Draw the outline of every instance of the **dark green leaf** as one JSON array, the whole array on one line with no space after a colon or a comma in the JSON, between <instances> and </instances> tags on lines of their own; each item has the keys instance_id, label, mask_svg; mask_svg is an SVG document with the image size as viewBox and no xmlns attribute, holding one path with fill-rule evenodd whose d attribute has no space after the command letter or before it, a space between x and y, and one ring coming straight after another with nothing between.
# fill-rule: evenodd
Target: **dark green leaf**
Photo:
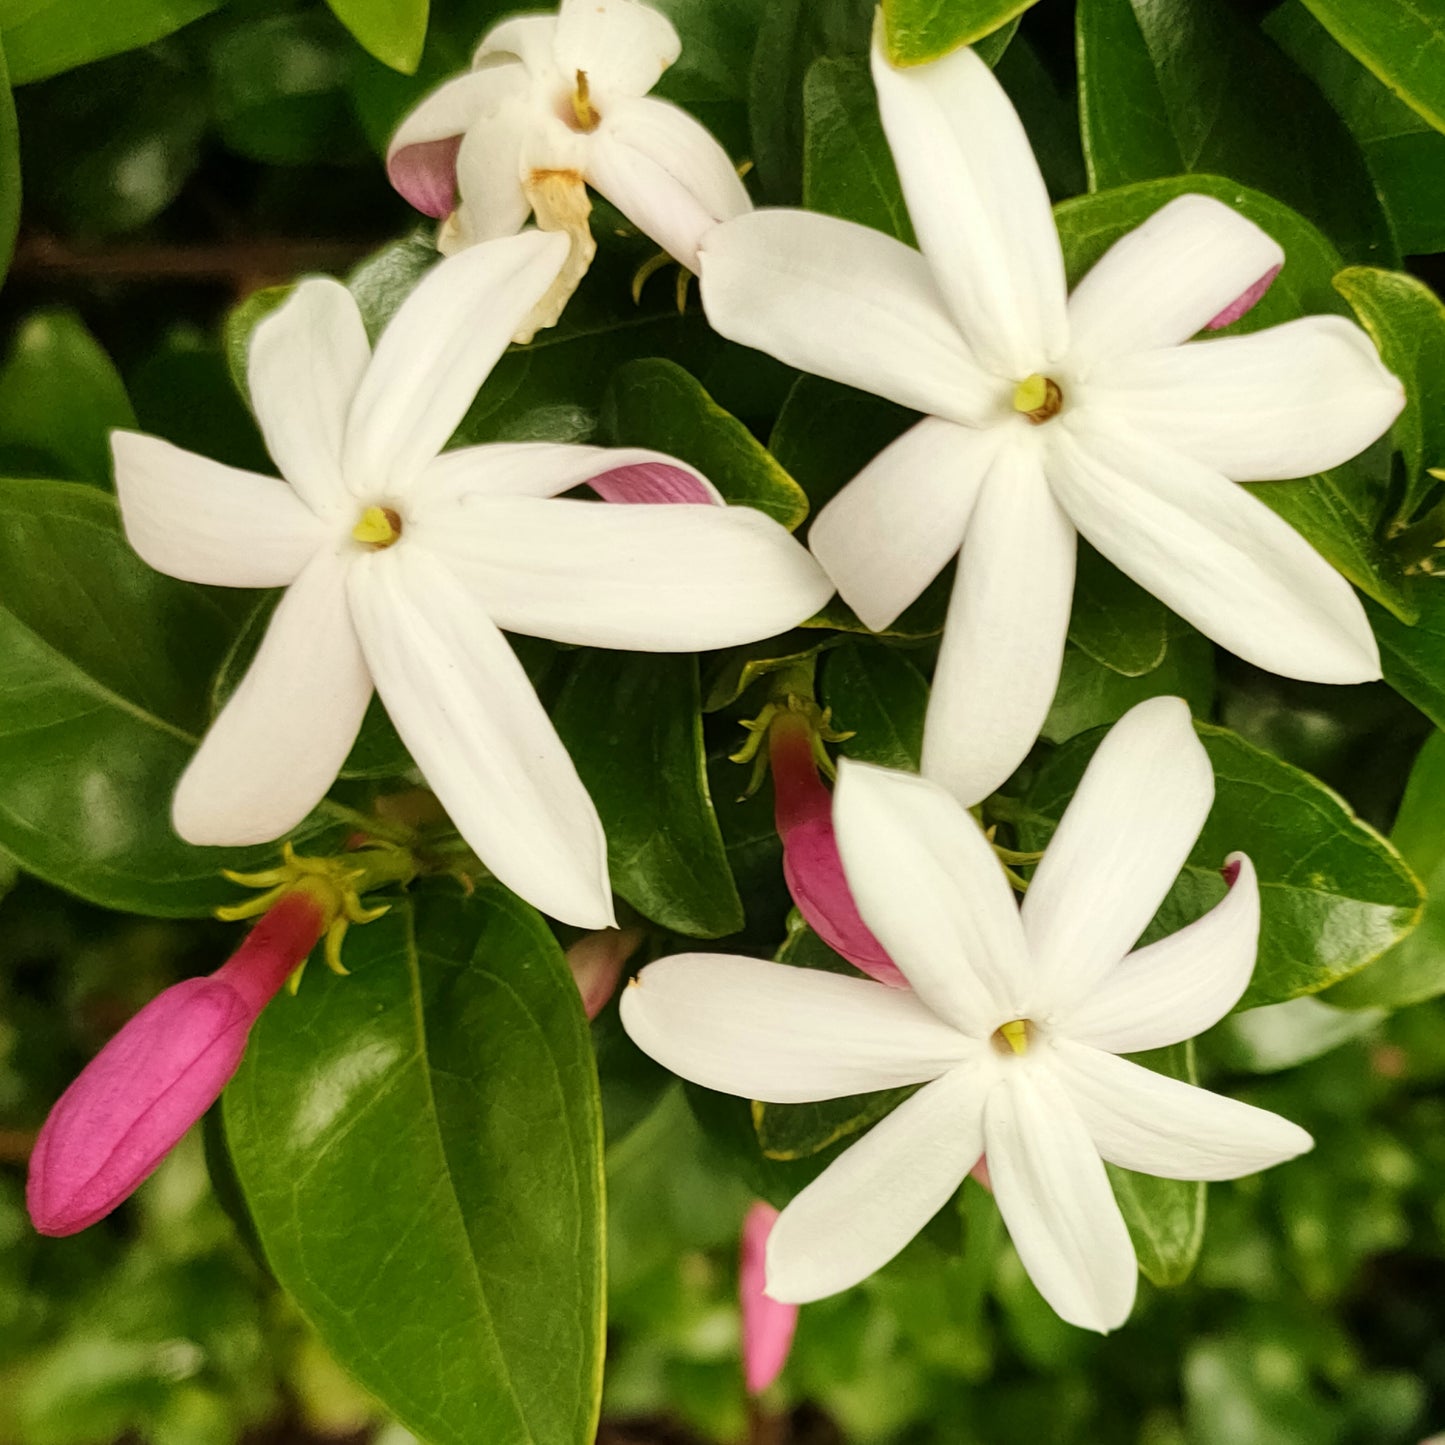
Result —
<instances>
[{"instance_id":1,"label":"dark green leaf","mask_svg":"<svg viewBox=\"0 0 1445 1445\"><path fill-rule=\"evenodd\" d=\"M18 229L21 205L21 174L18 125L4 47L0 43L0 281L8 270Z\"/></svg>"},{"instance_id":2,"label":"dark green leaf","mask_svg":"<svg viewBox=\"0 0 1445 1445\"><path fill-rule=\"evenodd\" d=\"M930 61L964 45L973 44L991 36L1028 9L1035 0L883 0L882 7L889 56L897 65L912 65ZM991 64L997 55L985 55Z\"/></svg>"},{"instance_id":3,"label":"dark green leaf","mask_svg":"<svg viewBox=\"0 0 1445 1445\"><path fill-rule=\"evenodd\" d=\"M555 941L536 912L490 883L465 902L435 895L403 903L347 940L348 979L310 970L296 999L284 995L264 1013L224 1102L227 1141L268 1259L276 1275L336 1356L388 1409L433 1445L590 1445L596 1425L603 1339L601 1128L596 1073L577 989Z\"/></svg>"},{"instance_id":4,"label":"dark green leaf","mask_svg":"<svg viewBox=\"0 0 1445 1445\"><path fill-rule=\"evenodd\" d=\"M0 0L0 25L13 84L28 83L121 52L148 45L218 7L222 0L107 0L101 5L92 0Z\"/></svg>"},{"instance_id":5,"label":"dark green leaf","mask_svg":"<svg viewBox=\"0 0 1445 1445\"><path fill-rule=\"evenodd\" d=\"M715 485L729 503L752 506L793 530L806 518L809 503L805 493L741 422L719 407L691 374L672 361L651 358L632 361L615 371L603 402L601 429L614 445L643 447L675 456L697 468Z\"/></svg>"},{"instance_id":6,"label":"dark green leaf","mask_svg":"<svg viewBox=\"0 0 1445 1445\"><path fill-rule=\"evenodd\" d=\"M600 814L607 834L611 879L617 892L647 917L672 930L697 937L719 937L738 931L745 921L709 792L703 748L697 663L693 657L586 650L579 654L553 713L554 721Z\"/></svg>"},{"instance_id":7,"label":"dark green leaf","mask_svg":"<svg viewBox=\"0 0 1445 1445\"><path fill-rule=\"evenodd\" d=\"M1081 0L1077 16L1083 142L1092 187L1097 190L1184 172L1217 173L1275 195L1320 225L1353 261L1390 264L1395 254L1394 241L1361 151L1347 127L1305 74L1248 20L1226 4L1195 5L1183 0Z\"/></svg>"},{"instance_id":8,"label":"dark green leaf","mask_svg":"<svg viewBox=\"0 0 1445 1445\"><path fill-rule=\"evenodd\" d=\"M924 723L929 694L928 683L911 661L895 647L848 641L826 655L822 670L822 699L831 710L833 727L854 734L839 744L839 751L852 758L907 771L917 771L920 766Z\"/></svg>"},{"instance_id":9,"label":"dark green leaf","mask_svg":"<svg viewBox=\"0 0 1445 1445\"><path fill-rule=\"evenodd\" d=\"M1403 381L1408 404L1394 424L1392 436L1406 463L1406 488L1398 513L1401 520L1409 520L1437 484L1426 469L1445 465L1445 308L1429 287L1407 274L1354 266L1337 274L1335 288L1345 297L1376 344L1386 365Z\"/></svg>"},{"instance_id":10,"label":"dark green leaf","mask_svg":"<svg viewBox=\"0 0 1445 1445\"><path fill-rule=\"evenodd\" d=\"M409 75L417 69L425 41L428 21L429 0L326 0L331 9L357 40L371 55L393 69Z\"/></svg>"},{"instance_id":11,"label":"dark green leaf","mask_svg":"<svg viewBox=\"0 0 1445 1445\"><path fill-rule=\"evenodd\" d=\"M1445 51L1445 13L1434 3L1408 4L1393 0L1305 0L1307 7L1336 40L1414 110L1439 131L1445 131L1445 75L1439 59Z\"/></svg>"},{"instance_id":12,"label":"dark green leaf","mask_svg":"<svg viewBox=\"0 0 1445 1445\"><path fill-rule=\"evenodd\" d=\"M1148 940L1171 933L1205 913L1226 891L1218 870L1232 850L1248 853L1259 876L1262 916L1258 961L1242 1007L1253 1007L1319 991L1376 960L1415 924L1422 903L1419 884L1396 850L1350 811L1344 800L1309 775L1248 744L1224 728L1195 723L1215 773L1215 804L1185 867L1144 936ZM1042 766L1025 795L1025 813L1017 820L1023 849L1042 849L1066 806L1101 735L1079 736L1059 749Z\"/></svg>"},{"instance_id":13,"label":"dark green leaf","mask_svg":"<svg viewBox=\"0 0 1445 1445\"><path fill-rule=\"evenodd\" d=\"M1410 595L1418 611L1418 621L1409 626L1367 599L1366 608L1380 649L1384 677L1391 687L1427 716L1438 728L1445 728L1445 582L1435 577L1416 578Z\"/></svg>"},{"instance_id":14,"label":"dark green leaf","mask_svg":"<svg viewBox=\"0 0 1445 1445\"><path fill-rule=\"evenodd\" d=\"M1069 640L1096 661L1127 677L1140 677L1156 669L1165 658L1171 618L1165 606L1081 541L1079 547L1073 603L1068 632Z\"/></svg>"}]
</instances>

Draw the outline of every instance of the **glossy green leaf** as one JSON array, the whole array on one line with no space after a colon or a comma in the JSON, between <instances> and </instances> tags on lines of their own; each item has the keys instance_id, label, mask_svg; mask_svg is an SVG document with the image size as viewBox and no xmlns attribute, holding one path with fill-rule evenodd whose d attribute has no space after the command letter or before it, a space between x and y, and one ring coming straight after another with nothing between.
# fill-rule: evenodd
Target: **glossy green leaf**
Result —
<instances>
[{"instance_id":1,"label":"glossy green leaf","mask_svg":"<svg viewBox=\"0 0 1445 1445\"><path fill-rule=\"evenodd\" d=\"M643 447L675 456L697 468L714 484L729 503L751 506L793 530L805 519L809 507L805 492L741 422L719 407L691 374L672 361L648 358L630 362L614 372L602 408L602 431L614 445Z\"/></svg>"},{"instance_id":2,"label":"glossy green leaf","mask_svg":"<svg viewBox=\"0 0 1445 1445\"><path fill-rule=\"evenodd\" d=\"M1068 631L1069 640L1094 660L1127 677L1140 677L1160 666L1166 654L1171 618L1164 605L1080 540L1073 602Z\"/></svg>"},{"instance_id":3,"label":"glossy green leaf","mask_svg":"<svg viewBox=\"0 0 1445 1445\"><path fill-rule=\"evenodd\" d=\"M1385 363L1406 386L1407 406L1394 423L1392 437L1406 464L1406 489L1397 515L1407 521L1437 484L1426 469L1445 466L1445 308L1427 285L1406 274L1356 266L1339 273L1334 282L1376 344Z\"/></svg>"},{"instance_id":4,"label":"glossy green leaf","mask_svg":"<svg viewBox=\"0 0 1445 1445\"><path fill-rule=\"evenodd\" d=\"M1413 109L1438 130L1445 131L1445 75L1440 58L1445 51L1445 13L1435 3L1401 3L1397 0L1305 0L1307 7L1336 40Z\"/></svg>"},{"instance_id":5,"label":"glossy green leaf","mask_svg":"<svg viewBox=\"0 0 1445 1445\"><path fill-rule=\"evenodd\" d=\"M921 760L924 721L929 697L928 683L913 662L898 648L849 640L826 655L821 668L821 697L831 710L833 727L853 734L838 744L838 751L849 757L905 771L918 771Z\"/></svg>"},{"instance_id":6,"label":"glossy green leaf","mask_svg":"<svg viewBox=\"0 0 1445 1445\"><path fill-rule=\"evenodd\" d=\"M1216 176L1196 175L1137 183L1066 202L1055 208L1071 285L1076 283L1112 243L1177 195L1193 192L1211 195L1231 205L1276 238L1288 257L1282 272L1263 299L1231 330L1245 333L1309 314L1344 313L1347 308L1331 283L1341 264L1338 253L1308 221L1272 198ZM1386 491L1383 452L1379 450L1315 478L1255 485L1253 493L1294 526L1355 585L1402 618L1414 617L1416 610L1397 562L1377 539Z\"/></svg>"},{"instance_id":7,"label":"glossy green leaf","mask_svg":"<svg viewBox=\"0 0 1445 1445\"><path fill-rule=\"evenodd\" d=\"M1426 902L1419 926L1369 968L1328 991L1327 1002L1349 1008L1400 1008L1445 993L1445 825L1445 734L1437 731L1428 738L1415 763L1390 838L1426 886Z\"/></svg>"},{"instance_id":8,"label":"glossy green leaf","mask_svg":"<svg viewBox=\"0 0 1445 1445\"><path fill-rule=\"evenodd\" d=\"M331 9L367 52L394 70L410 75L416 71L425 41L429 14L429 0L326 0Z\"/></svg>"},{"instance_id":9,"label":"glossy green leaf","mask_svg":"<svg viewBox=\"0 0 1445 1445\"><path fill-rule=\"evenodd\" d=\"M1368 965L1403 937L1417 921L1422 901L1419 882L1394 848L1351 812L1344 800L1309 775L1256 748L1225 728L1195 723L1215 773L1215 803L1185 867L1144 936L1148 940L1171 933L1205 913L1226 892L1219 870L1230 851L1248 853L1259 876L1262 915L1258 961L1241 1007L1253 1007L1319 991ZM1092 732L1063 745L1042 765L1026 792L1017 824L1023 849L1044 847L1102 735Z\"/></svg>"},{"instance_id":10,"label":"glossy green leaf","mask_svg":"<svg viewBox=\"0 0 1445 1445\"><path fill-rule=\"evenodd\" d=\"M925 63L964 45L974 44L992 36L1030 7L1035 0L881 0L889 56L898 66Z\"/></svg>"},{"instance_id":11,"label":"glossy green leaf","mask_svg":"<svg viewBox=\"0 0 1445 1445\"><path fill-rule=\"evenodd\" d=\"M1199 5L1183 0L1081 0L1077 12L1082 136L1092 189L1099 190L1183 172L1217 173L1275 195L1319 225L1353 261L1392 264L1395 243L1360 148L1341 119L1305 74L1246 18L1226 4Z\"/></svg>"},{"instance_id":12,"label":"glossy green leaf","mask_svg":"<svg viewBox=\"0 0 1445 1445\"><path fill-rule=\"evenodd\" d=\"M125 544L112 500L91 487L62 482L0 481L0 740L0 846L34 874L104 906L166 916L202 915L237 895L217 870L265 867L275 856L274 846L239 850L192 847L173 835L169 821L170 796L207 719L207 687L237 625L230 593L175 581L149 569ZM296 837L312 837L327 821L320 812Z\"/></svg>"},{"instance_id":13,"label":"glossy green leaf","mask_svg":"<svg viewBox=\"0 0 1445 1445\"><path fill-rule=\"evenodd\" d=\"M218 7L222 0L107 0L101 5L92 0L0 0L0 23L12 84L22 84L51 76L84 64L152 43Z\"/></svg>"},{"instance_id":14,"label":"glossy green leaf","mask_svg":"<svg viewBox=\"0 0 1445 1445\"><path fill-rule=\"evenodd\" d=\"M48 476L109 487L111 463L108 435L111 428L133 428L137 424L124 384L109 357L73 310L49 307L28 316L18 328L0 371L0 467L12 474Z\"/></svg>"},{"instance_id":15,"label":"glossy green leaf","mask_svg":"<svg viewBox=\"0 0 1445 1445\"><path fill-rule=\"evenodd\" d=\"M1434 577L1418 578L1410 594L1418 610L1418 620L1409 626L1368 600L1365 606L1380 649L1384 678L1394 690L1420 710L1439 728L1445 728L1445 587Z\"/></svg>"},{"instance_id":16,"label":"glossy green leaf","mask_svg":"<svg viewBox=\"0 0 1445 1445\"><path fill-rule=\"evenodd\" d=\"M607 835L610 872L615 891L647 917L669 929L695 937L720 937L742 928L744 918L708 786L703 745L697 664L694 657L587 650L579 653L553 711L553 719L600 814Z\"/></svg>"},{"instance_id":17,"label":"glossy green leaf","mask_svg":"<svg viewBox=\"0 0 1445 1445\"><path fill-rule=\"evenodd\" d=\"M19 224L22 186L18 127L3 41L3 32L0 32L0 281L9 268Z\"/></svg>"},{"instance_id":18,"label":"glossy green leaf","mask_svg":"<svg viewBox=\"0 0 1445 1445\"><path fill-rule=\"evenodd\" d=\"M335 1355L387 1408L432 1445L590 1445L596 1427L603 1341L603 1222L600 1113L595 1069L579 997L561 951L538 914L493 883L465 901L436 893L407 903L347 938L347 979L310 969L295 1000L283 994L263 1015L223 1103L227 1139L250 1211L275 1274Z\"/></svg>"}]
</instances>

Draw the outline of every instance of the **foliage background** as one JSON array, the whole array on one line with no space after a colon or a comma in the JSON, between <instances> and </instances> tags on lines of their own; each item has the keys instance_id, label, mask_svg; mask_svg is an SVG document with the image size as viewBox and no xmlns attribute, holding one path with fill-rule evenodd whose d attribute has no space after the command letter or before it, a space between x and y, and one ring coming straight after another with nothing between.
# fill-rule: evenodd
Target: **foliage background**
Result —
<instances>
[{"instance_id":1,"label":"foliage background","mask_svg":"<svg viewBox=\"0 0 1445 1445\"><path fill-rule=\"evenodd\" d=\"M431 255L377 161L392 124L511 5L476 0L379 0L0 0L24 184L18 243L0 304L0 588L0 863L0 924L0 1441L7 1445L223 1445L230 1441L411 1440L339 1366L269 1273L242 1209L216 1117L116 1217L70 1242L36 1239L22 1211L24 1161L35 1129L62 1087L128 1014L170 981L217 965L236 937L203 914L227 895L207 858L168 839L164 787L247 643L249 598L155 590L90 537L105 509L107 427L136 425L239 466L268 466L232 371L264 289L312 269L352 272L374 320L386 314ZM1411 938L1334 994L1227 1021L1201 1043L1199 1067L1212 1083L1302 1122L1319 1140L1313 1155L1263 1178L1211 1188L1207 1233L1189 1284L1145 1291L1129 1327L1104 1341L1058 1323L1032 1290L975 1184L893 1265L856 1291L805 1309L788 1372L760 1409L745 1405L738 1366L734 1247L750 1199L797 1186L713 1100L690 1100L629 1048L611 1010L593 1026L607 1130L608 1352L605 1441L1135 1442L1139 1445L1403 1445L1445 1425L1445 1004L1445 945L1433 899ZM1438 284L1445 237L1445 144L1437 95L1445 68L1409 65L1409 105L1334 41L1302 5L1045 0L991 43L1058 199L1110 192L1060 212L1075 269L1170 193L1213 186L1290 234L1291 270L1262 310L1358 308L1391 336L1414 403L1387 450L1344 475L1274 490L1278 505L1372 597L1393 686L1329 690L1279 682L1230 660L1102 571L1085 572L1059 703L1004 825L1037 843L1083 754L1068 743L1152 692L1181 692L1228 731L1213 744L1238 778L1226 846L1267 847L1268 817L1335 808L1310 874L1281 824L1275 884L1299 930L1334 930L1335 963L1281 934L1258 1003L1314 991L1378 953L1414 917L1415 885L1398 858L1278 759L1336 788L1430 886L1445 865L1443 745L1420 747L1445 718L1445 594L1417 564L1435 539L1433 466L1445 463L1445 318L1428 290L1341 266L1399 270ZM766 791L740 804L743 771L725 761L768 684L747 666L825 645L820 686L861 754L904 764L915 753L937 594L882 643L824 629L747 656L638 662L538 647L525 656L608 820L619 890L654 925L651 951L688 934L767 954L784 941L786 906ZM467 438L607 439L676 449L792 524L901 427L903 414L795 376L708 334L695 303L679 318L660 278L634 307L627 282L650 249L600 206L600 263L557 334L506 363L463 427ZM690 106L753 171L758 198L806 203L907 234L862 63L871 15L854 0L667 0L685 47L661 92ZM923 50L1005 22L1009 6L896 3L895 33ZM86 687L29 668L22 636L39 635L87 685L144 703L170 727L141 732L66 700ZM363 809L406 774L406 760L377 718L336 799ZM390 1226L368 1175L332 1188L334 1231ZM0 241L19 201L11 116L0 106ZM1155 1265L1186 1272L1197 1242L1193 1207L1157 1213L1181 1228ZM310 977L295 1008L344 1009L347 983ZM1376 0L1366 41L1388 45L1398 10ZM250 1135L258 1171L278 1144L261 1116ZM279 1024L262 1051L302 1074ZM439 1363L425 1341L412 1348L423 1389ZM390 1168L402 1146L380 1136L376 1155Z\"/></svg>"}]
</instances>

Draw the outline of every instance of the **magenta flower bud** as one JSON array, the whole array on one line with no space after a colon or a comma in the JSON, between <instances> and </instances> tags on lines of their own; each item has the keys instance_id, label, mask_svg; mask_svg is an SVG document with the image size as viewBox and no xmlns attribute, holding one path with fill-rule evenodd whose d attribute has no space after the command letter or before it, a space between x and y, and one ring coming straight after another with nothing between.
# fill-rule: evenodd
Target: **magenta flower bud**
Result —
<instances>
[{"instance_id":1,"label":"magenta flower bud","mask_svg":"<svg viewBox=\"0 0 1445 1445\"><path fill-rule=\"evenodd\" d=\"M628 504L716 504L717 496L696 473L679 465L671 465L661 462L637 462L603 472L592 478L588 484L603 501Z\"/></svg>"},{"instance_id":2,"label":"magenta flower bud","mask_svg":"<svg viewBox=\"0 0 1445 1445\"><path fill-rule=\"evenodd\" d=\"M329 921L325 906L304 886L285 895L260 919L235 955L211 977L186 980L168 989L142 1008L104 1047L60 1098L42 1127L30 1161L26 1203L34 1226L42 1235L65 1236L83 1230L115 1209L151 1174L187 1130L205 1113L239 1065L251 1029L261 1011L313 948Z\"/></svg>"},{"instance_id":3,"label":"magenta flower bud","mask_svg":"<svg viewBox=\"0 0 1445 1445\"><path fill-rule=\"evenodd\" d=\"M775 795L775 823L784 847L784 875L791 897L806 921L832 949L875 980L894 987L907 987L906 980L860 916L844 873L832 822L832 796L817 771L811 727L802 716L782 715L772 726L768 737Z\"/></svg>"},{"instance_id":4,"label":"magenta flower bud","mask_svg":"<svg viewBox=\"0 0 1445 1445\"><path fill-rule=\"evenodd\" d=\"M768 1237L779 1212L767 1203L759 1202L751 1205L742 1228L739 1279L744 1375L747 1392L755 1396L766 1390L779 1376L789 1355L798 1316L798 1306L778 1302L765 1294L766 1250Z\"/></svg>"},{"instance_id":5,"label":"magenta flower bud","mask_svg":"<svg viewBox=\"0 0 1445 1445\"><path fill-rule=\"evenodd\" d=\"M613 995L623 967L642 941L643 931L636 928L620 929L610 928L588 934L579 939L566 950L566 957L581 994L584 1009L589 1020L595 1019Z\"/></svg>"}]
</instances>

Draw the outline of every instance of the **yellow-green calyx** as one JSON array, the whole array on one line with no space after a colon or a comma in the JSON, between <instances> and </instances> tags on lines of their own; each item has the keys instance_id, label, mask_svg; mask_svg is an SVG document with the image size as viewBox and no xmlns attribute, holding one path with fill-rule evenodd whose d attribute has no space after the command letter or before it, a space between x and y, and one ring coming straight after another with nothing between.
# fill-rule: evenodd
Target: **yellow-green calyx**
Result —
<instances>
[{"instance_id":1,"label":"yellow-green calyx","mask_svg":"<svg viewBox=\"0 0 1445 1445\"><path fill-rule=\"evenodd\" d=\"M352 536L355 540L376 550L387 548L398 540L402 532L402 521L399 514L392 508L373 505L366 508L352 531Z\"/></svg>"},{"instance_id":2,"label":"yellow-green calyx","mask_svg":"<svg viewBox=\"0 0 1445 1445\"><path fill-rule=\"evenodd\" d=\"M587 133L595 130L600 121L600 114L590 102L590 88L586 72L580 69L575 72L575 88L570 98L572 112L577 129Z\"/></svg>"},{"instance_id":3,"label":"yellow-green calyx","mask_svg":"<svg viewBox=\"0 0 1445 1445\"><path fill-rule=\"evenodd\" d=\"M766 774L770 753L764 746L774 732L787 732L806 737L815 763L824 776L831 778L836 775L835 765L824 743L844 741L854 736L854 732L837 730L831 727L831 710L822 707L812 698L787 692L765 705L756 718L740 720L748 735L741 748L729 756L732 762L753 764L753 771L744 797L756 792Z\"/></svg>"},{"instance_id":4,"label":"yellow-green calyx","mask_svg":"<svg viewBox=\"0 0 1445 1445\"><path fill-rule=\"evenodd\" d=\"M995 1033L994 1038L995 1047L1000 1052L1007 1052L1021 1056L1027 1052L1030 1036L1030 1026L1028 1021L1023 1019L1015 1019L1001 1025Z\"/></svg>"},{"instance_id":5,"label":"yellow-green calyx","mask_svg":"<svg viewBox=\"0 0 1445 1445\"><path fill-rule=\"evenodd\" d=\"M1058 384L1051 378L1035 373L1018 383L1013 394L1013 408L1033 424L1037 425L1052 419L1062 409L1063 397Z\"/></svg>"},{"instance_id":6,"label":"yellow-green calyx","mask_svg":"<svg viewBox=\"0 0 1445 1445\"><path fill-rule=\"evenodd\" d=\"M369 842L354 850L332 857L302 857L287 843L283 844L281 865L251 874L222 870L224 878L260 892L243 903L217 908L214 915L228 922L260 916L287 894L304 892L316 901L327 921L324 936L324 956L328 966L339 975L348 973L341 960L341 946L351 923L369 923L389 911L390 903L367 907L361 902L364 895L380 887L411 882L419 869L410 850L385 842ZM305 964L292 977L291 986L294 993Z\"/></svg>"}]
</instances>

